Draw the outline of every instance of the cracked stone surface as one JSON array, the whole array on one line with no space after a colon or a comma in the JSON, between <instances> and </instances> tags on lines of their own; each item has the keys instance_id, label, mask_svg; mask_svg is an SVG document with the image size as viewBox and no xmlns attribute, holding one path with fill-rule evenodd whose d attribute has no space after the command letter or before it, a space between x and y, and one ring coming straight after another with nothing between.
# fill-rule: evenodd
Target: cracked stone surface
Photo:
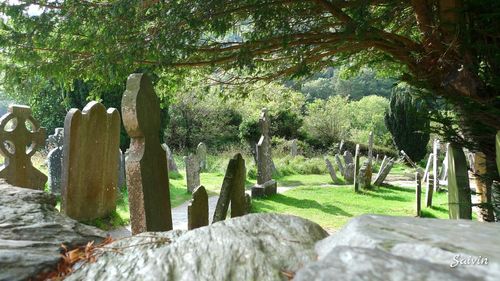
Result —
<instances>
[{"instance_id":1,"label":"cracked stone surface","mask_svg":"<svg viewBox=\"0 0 500 281\"><path fill-rule=\"evenodd\" d=\"M105 237L105 233L99 229L81 224L61 214L55 209L56 201L53 195L40 191L24 188L15 187L0 179L0 280L25 280L43 272L52 270L57 264L60 258L61 248L62 243L70 247L85 244L90 241L100 241Z\"/></svg>"},{"instance_id":2,"label":"cracked stone surface","mask_svg":"<svg viewBox=\"0 0 500 281\"><path fill-rule=\"evenodd\" d=\"M319 260L308 265L297 272L294 280L302 281L323 280L479 280L500 280L500 253L499 249L500 241L500 224L484 223L462 220L446 220L370 215L364 215L353 219L340 231L317 243L315 247ZM474 265L467 265L461 264L455 267L449 267L456 259L460 260L468 257L488 259L488 264Z\"/></svg>"},{"instance_id":3,"label":"cracked stone surface","mask_svg":"<svg viewBox=\"0 0 500 281\"><path fill-rule=\"evenodd\" d=\"M314 244L328 235L319 225L304 219L288 215L268 214L252 214L226 220L190 231L151 232L121 239L109 245L109 249L93 263L84 265L65 280L214 280L289 280L283 272L294 272L308 263L316 259Z\"/></svg>"}]
</instances>

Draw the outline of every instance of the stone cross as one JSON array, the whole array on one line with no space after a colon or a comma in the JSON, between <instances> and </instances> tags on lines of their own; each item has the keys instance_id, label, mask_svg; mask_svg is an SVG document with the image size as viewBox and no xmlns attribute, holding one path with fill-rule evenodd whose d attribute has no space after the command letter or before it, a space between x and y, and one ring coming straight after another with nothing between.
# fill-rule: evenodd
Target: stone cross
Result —
<instances>
[{"instance_id":1,"label":"stone cross","mask_svg":"<svg viewBox=\"0 0 500 281\"><path fill-rule=\"evenodd\" d=\"M472 213L471 192L469 184L469 180L465 155L461 147L451 144L450 143L448 154L448 164L449 168L448 183L448 193L449 215L449 219L472 219Z\"/></svg>"},{"instance_id":2,"label":"stone cross","mask_svg":"<svg viewBox=\"0 0 500 281\"><path fill-rule=\"evenodd\" d=\"M343 155L344 161L346 165L347 165L354 162L353 157L353 155L347 150L346 150Z\"/></svg>"},{"instance_id":3,"label":"stone cross","mask_svg":"<svg viewBox=\"0 0 500 281\"><path fill-rule=\"evenodd\" d=\"M355 192L358 192L359 190L359 178L360 160L360 148L359 144L356 144L355 150L354 167L354 188Z\"/></svg>"},{"instance_id":4,"label":"stone cross","mask_svg":"<svg viewBox=\"0 0 500 281\"><path fill-rule=\"evenodd\" d=\"M170 149L166 143L164 143L161 145L164 150L166 153L168 165L168 168L169 172L173 172L178 173L178 169L174 159L173 154Z\"/></svg>"},{"instance_id":5,"label":"stone cross","mask_svg":"<svg viewBox=\"0 0 500 281\"><path fill-rule=\"evenodd\" d=\"M212 222L214 223L226 219L229 203L231 206L231 217L236 217L245 215L247 211L245 193L245 189L246 171L245 162L240 153L238 153L229 161L217 203Z\"/></svg>"},{"instance_id":6,"label":"stone cross","mask_svg":"<svg viewBox=\"0 0 500 281\"><path fill-rule=\"evenodd\" d=\"M416 192L415 190L416 198L416 216L419 217L421 216L421 176L418 172L415 173L416 185Z\"/></svg>"},{"instance_id":7,"label":"stone cross","mask_svg":"<svg viewBox=\"0 0 500 281\"><path fill-rule=\"evenodd\" d=\"M67 114L65 119L63 156L61 210L68 216L79 221L86 221L110 215L116 208L116 194L117 196L119 162L117 156L120 138L120 116L118 110L111 108L107 110L101 103L93 101L84 106L83 112L73 107Z\"/></svg>"},{"instance_id":8,"label":"stone cross","mask_svg":"<svg viewBox=\"0 0 500 281\"><path fill-rule=\"evenodd\" d=\"M184 156L185 166L186 176L187 192L192 193L194 189L200 185L200 167L199 163L200 163L196 155L192 154L187 155L189 156Z\"/></svg>"},{"instance_id":9,"label":"stone cross","mask_svg":"<svg viewBox=\"0 0 500 281\"><path fill-rule=\"evenodd\" d=\"M209 214L208 197L206 189L201 185L194 189L192 194L192 198L188 204L187 208L188 216L188 230L190 230L208 225L209 221Z\"/></svg>"},{"instance_id":10,"label":"stone cross","mask_svg":"<svg viewBox=\"0 0 500 281\"><path fill-rule=\"evenodd\" d=\"M342 176L343 175L345 178L345 170L341 160L339 154L336 154L335 156L335 160L337 164L339 170ZM346 165L348 164L347 162Z\"/></svg>"},{"instance_id":11,"label":"stone cross","mask_svg":"<svg viewBox=\"0 0 500 281\"><path fill-rule=\"evenodd\" d=\"M332 180L336 185L339 182L337 176L336 177L336 172L333 166L330 161L326 156L324 159L328 170Z\"/></svg>"},{"instance_id":12,"label":"stone cross","mask_svg":"<svg viewBox=\"0 0 500 281\"><path fill-rule=\"evenodd\" d=\"M21 105L10 105L7 113L2 116L0 120L0 152L5 158L4 164L0 168L0 178L4 178L8 183L15 186L39 190L43 190L48 177L33 166L31 160L37 149L43 147L45 143L45 128L41 128L38 123L32 116L30 107Z\"/></svg>"},{"instance_id":13,"label":"stone cross","mask_svg":"<svg viewBox=\"0 0 500 281\"><path fill-rule=\"evenodd\" d=\"M291 142L290 147L290 155L293 157L297 156L298 154L297 139L293 139Z\"/></svg>"},{"instance_id":14,"label":"stone cross","mask_svg":"<svg viewBox=\"0 0 500 281\"><path fill-rule=\"evenodd\" d=\"M207 169L207 148L205 144L206 143L200 142L197 147L196 154L197 158L199 162L200 169L203 171Z\"/></svg>"},{"instance_id":15,"label":"stone cross","mask_svg":"<svg viewBox=\"0 0 500 281\"><path fill-rule=\"evenodd\" d=\"M172 224L167 159L160 143L160 106L158 98L154 91L153 86L149 78L143 74L136 73L128 76L127 85L122 100L122 113L124 126L131 139L130 149L126 159L127 186L129 194L129 199L132 233L135 234L148 231L167 231L172 229Z\"/></svg>"},{"instance_id":16,"label":"stone cross","mask_svg":"<svg viewBox=\"0 0 500 281\"><path fill-rule=\"evenodd\" d=\"M439 187L438 166L438 158L439 154L440 144L439 140L435 139L433 143L433 174L432 172L433 177L434 191L439 191Z\"/></svg>"}]
</instances>

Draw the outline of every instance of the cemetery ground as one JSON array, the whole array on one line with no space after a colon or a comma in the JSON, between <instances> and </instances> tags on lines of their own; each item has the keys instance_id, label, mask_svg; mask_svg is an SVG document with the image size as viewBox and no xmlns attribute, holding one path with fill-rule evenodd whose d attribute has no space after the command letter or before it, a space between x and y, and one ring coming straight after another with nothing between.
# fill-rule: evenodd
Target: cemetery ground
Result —
<instances>
[{"instance_id":1,"label":"cemetery ground","mask_svg":"<svg viewBox=\"0 0 500 281\"><path fill-rule=\"evenodd\" d=\"M395 165L384 184L355 193L352 184L347 184L337 170L337 176L341 184L333 184L322 159L318 157L309 159L299 156L292 158L288 156L274 156L277 170L273 177L278 183L278 187L283 192L260 199L253 199L251 213L275 213L288 214L306 218L317 223L330 232L336 232L353 217L365 214L372 214L415 217L415 192L414 169L400 163ZM216 156L208 155L208 170L201 173L201 183L206 189L209 196L218 196L231 152L225 152ZM123 188L118 198L116 211L110 217L84 222L105 230L109 230L130 224L130 218L127 188ZM170 192L172 208L178 207L192 198L186 190L185 167L181 156L176 155L175 160L179 168L180 173L170 172ZM447 193L445 189L433 195L433 206L429 208L422 207L422 217L448 219ZM245 155L247 170L246 192L256 183L256 168L250 155ZM47 168L42 155L38 153L33 157L33 164L43 172L47 173ZM425 198L425 188L422 188L422 198ZM375 173L379 167L375 165ZM60 203L59 197L57 209Z\"/></svg>"}]
</instances>

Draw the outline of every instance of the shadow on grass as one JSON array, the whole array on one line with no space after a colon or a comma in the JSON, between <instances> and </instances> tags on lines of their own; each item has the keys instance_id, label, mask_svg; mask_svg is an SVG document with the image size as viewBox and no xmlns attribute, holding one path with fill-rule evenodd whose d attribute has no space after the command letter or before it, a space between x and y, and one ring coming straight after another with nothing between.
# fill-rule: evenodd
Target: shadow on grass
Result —
<instances>
[{"instance_id":1,"label":"shadow on grass","mask_svg":"<svg viewBox=\"0 0 500 281\"><path fill-rule=\"evenodd\" d=\"M397 191L404 191L406 192L407 190L396 187L390 186L392 187L375 187L369 190L362 190L361 189L360 194L371 197L376 198L380 198L384 200L387 200L403 202L410 202L414 199L410 198L406 198L402 196L394 195L398 193Z\"/></svg>"},{"instance_id":2,"label":"shadow on grass","mask_svg":"<svg viewBox=\"0 0 500 281\"><path fill-rule=\"evenodd\" d=\"M403 192L410 193L414 193L415 191L414 189L401 187L392 185L390 184L383 184L379 187L382 187L386 189L389 189Z\"/></svg>"},{"instance_id":3,"label":"shadow on grass","mask_svg":"<svg viewBox=\"0 0 500 281\"><path fill-rule=\"evenodd\" d=\"M274 205L266 203L268 201L273 201L273 202L302 209L316 209L325 213L333 215L351 216L353 215L335 206L329 204L325 205L321 204L316 201L308 199L298 199L281 194L276 194L263 199L257 199L259 209L266 209L272 211L278 211Z\"/></svg>"}]
</instances>

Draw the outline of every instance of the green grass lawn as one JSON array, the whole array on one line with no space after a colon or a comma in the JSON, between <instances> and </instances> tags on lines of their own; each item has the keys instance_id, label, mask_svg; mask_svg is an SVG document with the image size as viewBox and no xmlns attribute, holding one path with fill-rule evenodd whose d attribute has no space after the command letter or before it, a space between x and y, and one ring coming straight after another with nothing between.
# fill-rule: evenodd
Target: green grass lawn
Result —
<instances>
[{"instance_id":1,"label":"green grass lawn","mask_svg":"<svg viewBox=\"0 0 500 281\"><path fill-rule=\"evenodd\" d=\"M350 186L327 187L309 186L304 186L289 190L281 194L274 195L264 199L253 199L252 212L274 212L299 216L313 221L328 229L337 230L343 226L352 217L364 214L376 214L398 216L415 216L415 190L392 186L384 186L375 188L371 190L355 193L351 184ZM443 192L435 194L433 201L434 208L423 208L422 215L427 217L444 218L448 218L447 194ZM424 191L422 194L422 203L425 196Z\"/></svg>"}]
</instances>

